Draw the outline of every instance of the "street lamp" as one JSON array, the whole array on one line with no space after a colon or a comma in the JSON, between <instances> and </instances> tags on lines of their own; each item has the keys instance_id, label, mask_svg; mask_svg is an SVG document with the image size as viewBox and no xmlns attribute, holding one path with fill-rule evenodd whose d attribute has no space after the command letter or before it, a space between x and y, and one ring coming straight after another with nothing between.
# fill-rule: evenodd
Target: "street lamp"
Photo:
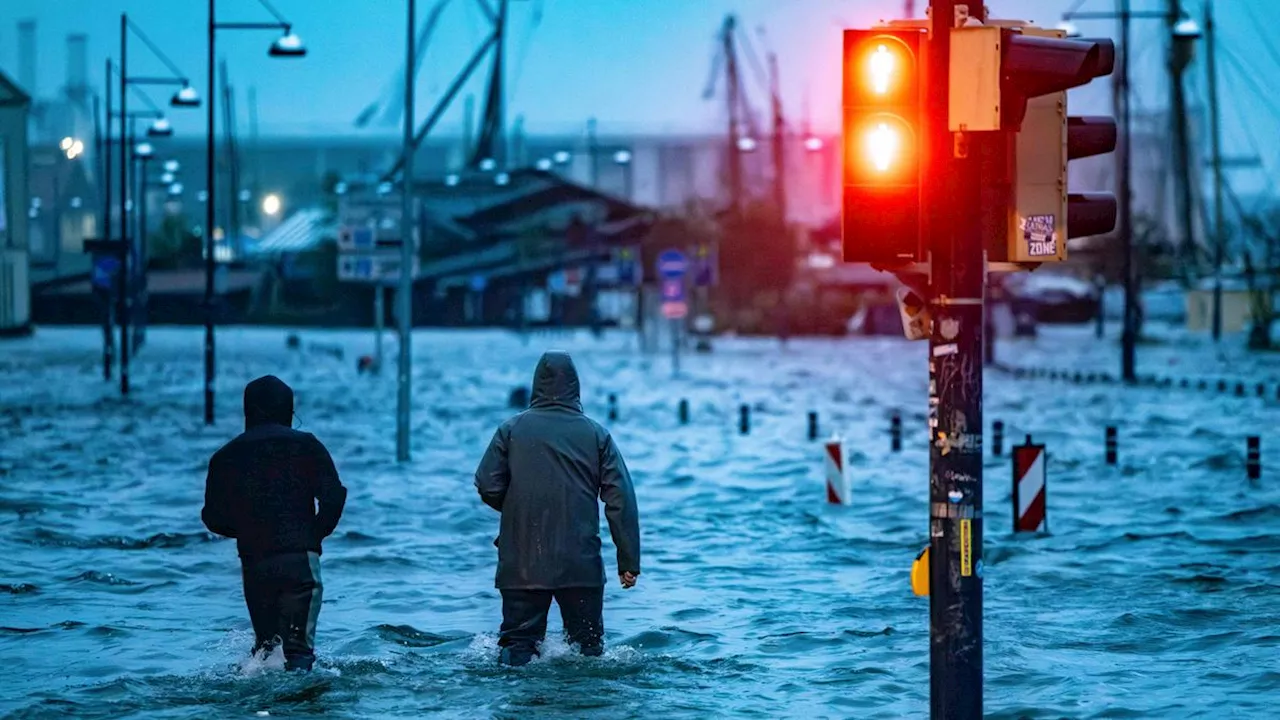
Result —
<instances>
[{"instance_id":1,"label":"street lamp","mask_svg":"<svg viewBox=\"0 0 1280 720\"><path fill-rule=\"evenodd\" d=\"M154 121L147 131L148 137L169 137L173 135L173 129L167 118L161 117Z\"/></svg>"},{"instance_id":2,"label":"street lamp","mask_svg":"<svg viewBox=\"0 0 1280 720\"><path fill-rule=\"evenodd\" d=\"M180 169L180 163L176 160L168 160L163 163L163 170L168 173L177 173Z\"/></svg>"},{"instance_id":3,"label":"street lamp","mask_svg":"<svg viewBox=\"0 0 1280 720\"><path fill-rule=\"evenodd\" d=\"M216 35L218 30L280 30L283 34L269 48L268 55L272 57L296 58L305 56L306 50L300 38L292 32L292 25L265 0L258 1L275 18L275 22L235 23L221 23L216 20L216 0L208 0L208 14L207 93L209 97L207 112L206 157L206 190L208 197L206 208L205 257L205 327L204 358L205 372L204 395L204 418L207 425L214 424L214 394L215 360L214 315L213 303L215 270L214 239L216 185L215 146L215 57Z\"/></svg>"},{"instance_id":4,"label":"street lamp","mask_svg":"<svg viewBox=\"0 0 1280 720\"><path fill-rule=\"evenodd\" d=\"M1072 20L1119 20L1121 39L1120 43L1121 51L1118 71L1113 76L1120 89L1115 95L1117 105L1116 114L1121 123L1119 133L1122 140L1117 146L1116 158L1119 164L1117 201L1118 211L1116 231L1123 246L1124 311L1122 337L1121 380L1128 383L1136 382L1136 354L1138 301L1137 292L1141 282L1141 264L1134 262L1134 245L1132 235L1132 220L1131 117L1129 99L1130 24L1132 19L1159 19L1167 22L1174 21L1171 32L1176 52L1185 52L1199 34L1199 29L1186 24L1186 19L1171 18L1170 13L1155 11L1131 11L1129 0L1120 0L1120 12L1064 12L1059 28L1078 35L1079 31Z\"/></svg>"},{"instance_id":5,"label":"street lamp","mask_svg":"<svg viewBox=\"0 0 1280 720\"><path fill-rule=\"evenodd\" d=\"M824 143L822 139L816 136L810 136L805 139L804 144L806 151L813 153L819 152L824 148Z\"/></svg>"},{"instance_id":6,"label":"street lamp","mask_svg":"<svg viewBox=\"0 0 1280 720\"><path fill-rule=\"evenodd\" d=\"M554 153L553 158L554 163L558 165L565 165L569 163L571 159L571 154L567 151L562 150Z\"/></svg>"},{"instance_id":7,"label":"street lamp","mask_svg":"<svg viewBox=\"0 0 1280 720\"><path fill-rule=\"evenodd\" d=\"M746 153L753 152L757 147L757 141L753 138L744 136L739 139L737 144L740 151Z\"/></svg>"},{"instance_id":8,"label":"street lamp","mask_svg":"<svg viewBox=\"0 0 1280 720\"><path fill-rule=\"evenodd\" d=\"M265 196L262 203L262 210L265 215L272 216L276 216L281 210L282 203L280 197L273 193Z\"/></svg>"},{"instance_id":9,"label":"street lamp","mask_svg":"<svg viewBox=\"0 0 1280 720\"><path fill-rule=\"evenodd\" d=\"M546 172L551 170L553 166L553 160L546 158L541 158L536 161L535 167L540 171Z\"/></svg>"},{"instance_id":10,"label":"street lamp","mask_svg":"<svg viewBox=\"0 0 1280 720\"><path fill-rule=\"evenodd\" d=\"M120 349L120 378L122 395L128 395L130 382L129 367L130 348L129 325L134 311L130 277L134 270L132 260L136 252L135 238L130 237L128 229L128 208L134 204L130 199L129 171L132 159L125 153L133 141L133 127L126 129L126 120L133 120L128 110L128 93L130 85L180 85L181 89L174 96L170 103L176 107L192 107L199 104L199 97L192 92L182 92L190 89L189 80L177 67L137 25L130 21L126 12L120 15L120 53L119 72L120 112L120 218L119 223L120 241L125 248L120 257L119 285ZM128 41L131 31L173 74L168 77L130 77L128 70ZM172 135L172 128L160 124L159 133L148 133L154 137ZM164 117L149 99L142 96L147 104L151 106L158 121ZM109 93L107 99L108 136L111 115L110 97ZM112 64L107 62L107 82L109 87ZM110 157L108 148L106 163L109 173Z\"/></svg>"}]
</instances>

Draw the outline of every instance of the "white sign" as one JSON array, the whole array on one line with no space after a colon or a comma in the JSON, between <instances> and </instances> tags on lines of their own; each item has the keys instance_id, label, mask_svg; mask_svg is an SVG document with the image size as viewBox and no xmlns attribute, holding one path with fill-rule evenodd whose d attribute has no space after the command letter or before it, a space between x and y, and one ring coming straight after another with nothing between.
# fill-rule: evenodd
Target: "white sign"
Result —
<instances>
[{"instance_id":1,"label":"white sign","mask_svg":"<svg viewBox=\"0 0 1280 720\"><path fill-rule=\"evenodd\" d=\"M401 264L399 251L393 252L365 253L346 253L338 255L338 280L348 282L360 282L393 284L399 281ZM414 256L412 268L413 276L418 277L421 270L419 258Z\"/></svg>"}]
</instances>

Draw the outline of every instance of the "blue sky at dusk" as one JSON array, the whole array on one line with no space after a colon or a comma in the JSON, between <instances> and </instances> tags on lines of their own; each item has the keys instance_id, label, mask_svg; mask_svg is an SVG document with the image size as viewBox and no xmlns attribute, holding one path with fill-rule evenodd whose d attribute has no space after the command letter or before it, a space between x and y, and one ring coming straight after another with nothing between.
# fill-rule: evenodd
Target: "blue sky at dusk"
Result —
<instances>
[{"instance_id":1,"label":"blue sky at dusk","mask_svg":"<svg viewBox=\"0 0 1280 720\"><path fill-rule=\"evenodd\" d=\"M523 114L526 132L580 132L588 117L597 117L601 132L713 132L723 125L721 103L703 100L718 28L725 14L734 12L761 57L768 49L778 54L787 112L798 125L807 102L814 129L834 132L838 122L840 29L902 14L903 0L512 0L509 58L510 119ZM404 53L404 4L401 0L274 0L307 43L310 55L301 61L270 60L266 55L272 32L220 32L218 56L227 58L233 83L241 93L251 85L257 89L263 134L347 133L360 110L387 91ZM119 14L126 11L204 91L206 3L201 0L4 0L0 20L0 67L17 75L16 21L29 17L38 21L38 91L45 96L64 83L67 33L88 32L90 79L100 87L103 57L118 55ZM1251 154L1255 142L1271 170L1280 162L1280 100L1257 89L1280 86L1280 51L1263 41L1263 19L1276 15L1276 0L1218 0L1225 148L1228 154ZM451 0L433 40L418 82L418 118L424 116L483 37L487 26L475 0ZM1136 111L1156 110L1165 103L1163 22L1156 20L1134 21ZM1112 10L1111 0L990 0L994 15L1016 16L1052 26L1071 5L1094 11ZM271 19L256 0L219 0L220 21L254 21ZM1105 81L1072 95L1073 112L1108 113L1111 103ZM130 71L158 75L164 68L135 41ZM1196 104L1206 95L1202 56L1189 73L1189 97ZM173 114L178 132L203 132L203 112ZM1114 21L1081 22L1085 35L1108 36L1115 32ZM749 64L745 69L754 106L765 110L762 88ZM460 132L461 101L440 126L443 134ZM1134 0L1134 10L1162 10L1165 2ZM1199 18L1204 0L1183 0L1184 9ZM424 18L436 0L419 0L418 18ZM465 91L480 96L484 72ZM918 15L928 2L916 0Z\"/></svg>"}]
</instances>

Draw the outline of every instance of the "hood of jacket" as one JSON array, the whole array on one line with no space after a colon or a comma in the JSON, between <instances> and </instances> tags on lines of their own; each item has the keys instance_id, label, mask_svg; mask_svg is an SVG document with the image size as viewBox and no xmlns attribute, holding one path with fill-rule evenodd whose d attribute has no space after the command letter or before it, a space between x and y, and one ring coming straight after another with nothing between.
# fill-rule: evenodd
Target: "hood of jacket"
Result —
<instances>
[{"instance_id":1,"label":"hood of jacket","mask_svg":"<svg viewBox=\"0 0 1280 720\"><path fill-rule=\"evenodd\" d=\"M562 407L582 412L579 377L571 357L565 352L554 351L545 353L540 360L535 371L530 408Z\"/></svg>"},{"instance_id":2,"label":"hood of jacket","mask_svg":"<svg viewBox=\"0 0 1280 720\"><path fill-rule=\"evenodd\" d=\"M271 374L254 380L246 385L244 393L245 430L267 424L274 424L291 428L294 408L294 395L292 389L280 379Z\"/></svg>"}]
</instances>

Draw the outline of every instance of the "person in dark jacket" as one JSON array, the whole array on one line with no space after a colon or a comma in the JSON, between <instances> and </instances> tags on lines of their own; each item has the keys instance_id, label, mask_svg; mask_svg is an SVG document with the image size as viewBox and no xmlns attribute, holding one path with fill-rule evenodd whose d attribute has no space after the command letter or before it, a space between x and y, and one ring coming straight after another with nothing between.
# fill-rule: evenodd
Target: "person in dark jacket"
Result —
<instances>
[{"instance_id":1,"label":"person in dark jacket","mask_svg":"<svg viewBox=\"0 0 1280 720\"><path fill-rule=\"evenodd\" d=\"M605 578L599 533L599 501L604 500L605 513L616 549L619 580L624 590L634 586L640 573L640 544L638 512L631 478L621 455L609 433L582 412L578 374L569 355L551 351L542 357L536 369L530 408L499 426L476 470L475 484L483 502L501 513L496 583L503 599L503 618L499 641L501 663L521 666L531 661L545 635L549 609L553 598L559 607L568 641L589 657L602 654L604 632L602 610Z\"/></svg>"},{"instance_id":2,"label":"person in dark jacket","mask_svg":"<svg viewBox=\"0 0 1280 720\"><path fill-rule=\"evenodd\" d=\"M287 669L310 670L314 662L314 635L322 598L319 558L322 541L336 529L348 494L325 447L314 435L292 429L294 398L292 388L272 375L251 381L244 390L245 431L215 453L209 463L202 520L210 531L236 540L242 567L244 595L256 638L254 654L282 643Z\"/></svg>"}]
</instances>

